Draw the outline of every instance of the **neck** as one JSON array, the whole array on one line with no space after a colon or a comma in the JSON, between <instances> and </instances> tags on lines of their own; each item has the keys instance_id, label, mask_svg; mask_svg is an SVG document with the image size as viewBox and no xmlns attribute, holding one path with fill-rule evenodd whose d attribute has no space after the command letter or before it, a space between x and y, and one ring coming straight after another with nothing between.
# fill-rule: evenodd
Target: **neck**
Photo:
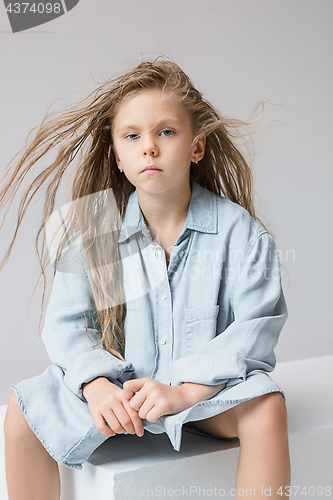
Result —
<instances>
[{"instance_id":1,"label":"neck","mask_svg":"<svg viewBox=\"0 0 333 500\"><path fill-rule=\"evenodd\" d=\"M141 191L137 191L139 204L147 226L156 229L172 230L172 229L184 224L187 214L189 204L191 197L191 189L189 184L184 192L184 189L171 195L166 193L161 193L153 196Z\"/></svg>"}]
</instances>

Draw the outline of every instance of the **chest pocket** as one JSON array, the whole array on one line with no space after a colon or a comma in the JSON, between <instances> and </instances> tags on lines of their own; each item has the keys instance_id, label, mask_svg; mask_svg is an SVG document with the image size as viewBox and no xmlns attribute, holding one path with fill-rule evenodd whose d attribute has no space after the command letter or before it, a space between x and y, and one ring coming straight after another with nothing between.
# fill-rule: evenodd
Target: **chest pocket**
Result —
<instances>
[{"instance_id":1,"label":"chest pocket","mask_svg":"<svg viewBox=\"0 0 333 500\"><path fill-rule=\"evenodd\" d=\"M217 320L219 309L219 305L215 306L211 306L190 308L185 309L186 331L186 348L188 356L200 351L202 349L202 345L216 337Z\"/></svg>"}]
</instances>

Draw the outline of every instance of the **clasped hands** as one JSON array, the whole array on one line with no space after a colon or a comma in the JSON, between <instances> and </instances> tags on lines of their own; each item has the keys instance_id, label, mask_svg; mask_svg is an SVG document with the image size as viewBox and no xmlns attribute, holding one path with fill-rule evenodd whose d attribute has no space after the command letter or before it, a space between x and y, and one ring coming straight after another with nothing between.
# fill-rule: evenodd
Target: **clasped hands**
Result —
<instances>
[{"instance_id":1,"label":"clasped hands","mask_svg":"<svg viewBox=\"0 0 333 500\"><path fill-rule=\"evenodd\" d=\"M134 379L125 381L122 389L104 377L98 377L83 386L82 393L87 401L90 412L97 428L104 436L109 437L126 432L142 436L144 432L142 418L152 423L157 422L164 415L174 414L192 406L198 402L211 398L224 388L226 384L212 386L190 383L184 383L179 386L170 386L149 378Z\"/></svg>"}]
</instances>

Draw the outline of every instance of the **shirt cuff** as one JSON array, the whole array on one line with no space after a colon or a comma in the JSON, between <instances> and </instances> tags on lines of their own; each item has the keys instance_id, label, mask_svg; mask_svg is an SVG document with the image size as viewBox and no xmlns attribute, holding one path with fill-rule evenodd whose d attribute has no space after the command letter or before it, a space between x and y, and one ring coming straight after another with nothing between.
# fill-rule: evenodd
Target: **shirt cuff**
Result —
<instances>
[{"instance_id":1,"label":"shirt cuff","mask_svg":"<svg viewBox=\"0 0 333 500\"><path fill-rule=\"evenodd\" d=\"M120 360L106 351L101 349L97 349L92 351L86 352L78 356L71 364L65 373L64 382L71 391L77 396L84 401L86 401L82 394L82 385L87 383L100 376L113 380L121 379L123 381L129 379L134 371L134 367L132 363Z\"/></svg>"},{"instance_id":2,"label":"shirt cuff","mask_svg":"<svg viewBox=\"0 0 333 500\"><path fill-rule=\"evenodd\" d=\"M236 378L240 378L246 381L247 366L244 359L233 355L220 354L216 355L204 354L193 355L186 358L181 358L172 365L171 372L171 385L181 385L182 383L189 382L207 385L217 385L228 382L229 379Z\"/></svg>"}]
</instances>

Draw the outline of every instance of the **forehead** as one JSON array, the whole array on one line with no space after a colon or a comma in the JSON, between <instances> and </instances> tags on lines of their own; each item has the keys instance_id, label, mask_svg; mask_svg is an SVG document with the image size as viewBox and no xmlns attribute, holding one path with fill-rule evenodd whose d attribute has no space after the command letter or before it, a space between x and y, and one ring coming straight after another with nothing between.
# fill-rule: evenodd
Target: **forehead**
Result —
<instances>
[{"instance_id":1,"label":"forehead","mask_svg":"<svg viewBox=\"0 0 333 500\"><path fill-rule=\"evenodd\" d=\"M114 120L114 126L118 127L125 123L130 124L134 118L138 118L142 120L149 119L157 121L161 120L174 119L182 121L189 121L189 118L175 97L170 94L159 89L150 89L148 90L143 90L128 97L121 103L116 113Z\"/></svg>"}]
</instances>

